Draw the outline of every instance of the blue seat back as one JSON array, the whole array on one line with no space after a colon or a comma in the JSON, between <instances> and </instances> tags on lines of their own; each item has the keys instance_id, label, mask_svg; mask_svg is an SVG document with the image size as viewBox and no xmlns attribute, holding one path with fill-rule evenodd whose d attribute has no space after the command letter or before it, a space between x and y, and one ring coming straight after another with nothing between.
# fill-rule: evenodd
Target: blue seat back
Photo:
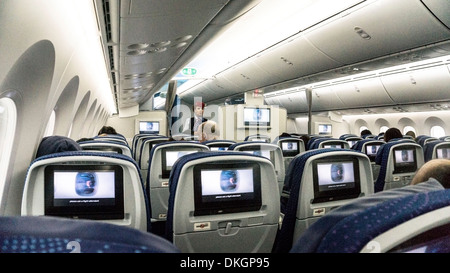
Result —
<instances>
[{"instance_id":1,"label":"blue seat back","mask_svg":"<svg viewBox=\"0 0 450 273\"><path fill-rule=\"evenodd\" d=\"M182 252L200 252L204 253L219 252L237 252L244 253L263 252L267 253L271 251L278 227L280 212L279 196L274 168L269 159L240 152L224 151L226 152L202 152L186 155L176 162L170 176L169 182L170 192L167 216L166 233L167 239L171 240ZM202 170L222 171L235 170L240 173L239 168L247 168L246 164L254 164L259 167L251 169L253 174L259 176L260 180L256 178L254 186L255 191L254 196L258 196L256 188L260 188L261 198L261 203L250 210L246 209L249 205L236 207L232 210L226 211L229 207L217 208L212 212L201 214L197 213L197 204L195 200L199 200L199 196L194 195L201 181L202 188L222 185L222 180L208 176L207 180L202 180L203 176L197 178L194 170L200 171L200 175L205 175ZM217 189L220 194L221 198L236 198L242 193ZM249 179L242 180L244 176L242 172L238 180L242 188ZM236 199L231 203L236 204L240 199Z\"/></svg>"},{"instance_id":2,"label":"blue seat back","mask_svg":"<svg viewBox=\"0 0 450 273\"><path fill-rule=\"evenodd\" d=\"M405 186L410 184L411 181L416 172L424 163L424 157L423 148L418 144L410 140L404 139L400 139L396 140L392 140L381 146L377 153L376 159L375 160L376 164L380 165L380 170L376 181L375 182L375 193L383 190ZM415 157L416 167L414 170L397 172L396 170L394 149L410 149L414 151Z\"/></svg>"},{"instance_id":3,"label":"blue seat back","mask_svg":"<svg viewBox=\"0 0 450 273\"><path fill-rule=\"evenodd\" d=\"M158 236L148 232L143 232L132 228L94 221L77 219L77 220L56 217L42 216L5 216L0 218L0 253L110 253L179 253L180 251L172 244L168 241Z\"/></svg>"},{"instance_id":4,"label":"blue seat back","mask_svg":"<svg viewBox=\"0 0 450 273\"><path fill-rule=\"evenodd\" d=\"M170 141L161 143L155 144L151 150L149 158L147 178L145 185L146 191L151 201L152 215L152 221L166 221L169 193L169 178L170 170L165 173L163 166L164 162L163 161L166 156L166 163L169 163L169 152L171 157L176 153L180 152L182 153L187 151L197 153L201 151L209 151L208 146L197 142L183 141ZM176 161L176 158L172 159Z\"/></svg>"},{"instance_id":5,"label":"blue seat back","mask_svg":"<svg viewBox=\"0 0 450 273\"><path fill-rule=\"evenodd\" d=\"M252 153L256 155L260 155L269 158L274 166L277 177L279 188L279 192L281 193L283 187L285 175L285 167L283 155L281 148L277 145L272 143L268 143L260 141L246 141L244 142L240 142L229 146L228 150L233 151L239 151L243 152Z\"/></svg>"},{"instance_id":6,"label":"blue seat back","mask_svg":"<svg viewBox=\"0 0 450 273\"><path fill-rule=\"evenodd\" d=\"M131 150L128 145L127 145L122 142L115 141L101 140L95 140L91 141L85 141L80 143L80 145L84 151L108 152L119 153L128 156L132 159L132 154Z\"/></svg>"},{"instance_id":7,"label":"blue seat back","mask_svg":"<svg viewBox=\"0 0 450 273\"><path fill-rule=\"evenodd\" d=\"M417 185L387 190L368 196L356 199L348 204L336 209L320 219L311 226L295 243L290 252L297 253L334 252L342 253L345 252L359 252L363 250L372 251L371 247L374 239L379 235L403 223L430 211L450 205L450 191L444 189L442 185L435 180L417 184ZM407 231L403 229L396 237L410 238L411 234L406 235ZM396 238L391 236L390 240Z\"/></svg>"},{"instance_id":8,"label":"blue seat back","mask_svg":"<svg viewBox=\"0 0 450 273\"><path fill-rule=\"evenodd\" d=\"M140 174L139 168L134 160L128 156L116 153L101 153L93 152L76 151L57 153L42 156L34 160L30 165L27 172L22 200L21 215L26 216L40 216L45 215L45 200L46 168L55 165L60 165L72 172L78 172L84 166L88 167L93 165L112 166L118 166L122 169L123 175L123 185L124 219L109 219L99 220L105 222L132 227L144 231L151 231L151 223L150 225L151 214L149 198L146 195ZM74 184L73 193L75 196L76 187ZM76 183L71 180L66 183Z\"/></svg>"},{"instance_id":9,"label":"blue seat back","mask_svg":"<svg viewBox=\"0 0 450 273\"><path fill-rule=\"evenodd\" d=\"M433 159L439 158L450 159L450 141L437 140L435 141L427 142L424 146L424 161L427 162Z\"/></svg>"},{"instance_id":10,"label":"blue seat back","mask_svg":"<svg viewBox=\"0 0 450 273\"><path fill-rule=\"evenodd\" d=\"M281 228L277 236L274 252L288 252L292 245L301 234L313 223L333 209L343 205L360 196L366 196L373 193L373 180L370 161L367 156L361 153L350 149L328 148L314 149L301 154L294 158L290 165L285 178L285 191L289 194L287 198L282 200L281 211L284 216ZM360 190L356 195L340 196L331 197L315 202L312 200L317 200L319 188L314 182L315 163L327 160L330 162L352 162L356 160L354 168L359 170L359 176L356 176L356 180L359 180ZM349 178L358 174L358 172L347 176ZM318 170L316 174L326 174Z\"/></svg>"}]
</instances>

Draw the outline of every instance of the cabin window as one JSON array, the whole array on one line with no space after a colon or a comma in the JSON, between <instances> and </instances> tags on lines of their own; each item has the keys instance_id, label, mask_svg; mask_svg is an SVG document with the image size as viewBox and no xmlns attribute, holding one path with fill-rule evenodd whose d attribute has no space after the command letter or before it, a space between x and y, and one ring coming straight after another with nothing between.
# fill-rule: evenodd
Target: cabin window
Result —
<instances>
[{"instance_id":1,"label":"cabin window","mask_svg":"<svg viewBox=\"0 0 450 273\"><path fill-rule=\"evenodd\" d=\"M440 126L433 126L430 131L430 136L433 137L439 138L444 136L446 135L445 132L444 128L443 128Z\"/></svg>"},{"instance_id":2,"label":"cabin window","mask_svg":"<svg viewBox=\"0 0 450 273\"><path fill-rule=\"evenodd\" d=\"M412 131L410 132L414 132L415 135L416 133L416 131L414 127L410 126L405 126L403 129L403 135L406 135L406 133Z\"/></svg>"},{"instance_id":3,"label":"cabin window","mask_svg":"<svg viewBox=\"0 0 450 273\"><path fill-rule=\"evenodd\" d=\"M54 129L55 124L56 116L55 110L53 110L50 117L48 122L46 128L44 135L44 137L53 135Z\"/></svg>"},{"instance_id":4,"label":"cabin window","mask_svg":"<svg viewBox=\"0 0 450 273\"><path fill-rule=\"evenodd\" d=\"M6 176L9 164L10 157L13 145L17 116L17 112L15 104L12 99L6 98L0 98L0 162L0 196L2 196L4 187L5 186Z\"/></svg>"},{"instance_id":5,"label":"cabin window","mask_svg":"<svg viewBox=\"0 0 450 273\"><path fill-rule=\"evenodd\" d=\"M387 126L381 126L380 129L380 133L384 133L390 128Z\"/></svg>"}]
</instances>

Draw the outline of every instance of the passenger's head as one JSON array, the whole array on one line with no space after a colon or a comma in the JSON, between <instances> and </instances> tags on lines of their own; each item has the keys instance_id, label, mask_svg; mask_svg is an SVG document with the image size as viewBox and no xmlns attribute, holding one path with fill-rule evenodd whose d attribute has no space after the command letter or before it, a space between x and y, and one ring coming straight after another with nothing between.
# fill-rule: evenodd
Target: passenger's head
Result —
<instances>
[{"instance_id":1,"label":"passenger's head","mask_svg":"<svg viewBox=\"0 0 450 273\"><path fill-rule=\"evenodd\" d=\"M63 136L47 136L49 137L44 137L41 141L36 154L36 158L46 155L56 153L70 151L81 151L82 149L79 143L67 137Z\"/></svg>"},{"instance_id":2,"label":"passenger's head","mask_svg":"<svg viewBox=\"0 0 450 273\"><path fill-rule=\"evenodd\" d=\"M197 134L200 142L204 142L205 141L218 139L219 135L219 129L217 125L214 121L209 120L209 121L204 122L198 127Z\"/></svg>"},{"instance_id":3,"label":"passenger's head","mask_svg":"<svg viewBox=\"0 0 450 273\"><path fill-rule=\"evenodd\" d=\"M398 128L392 127L387 130L384 135L384 141L387 142L388 142L393 139L398 138L403 138L403 136L401 132Z\"/></svg>"},{"instance_id":4,"label":"passenger's head","mask_svg":"<svg viewBox=\"0 0 450 273\"><path fill-rule=\"evenodd\" d=\"M416 138L416 134L412 131L408 131L407 133L406 131L406 135L408 135L412 137L414 140Z\"/></svg>"},{"instance_id":5,"label":"passenger's head","mask_svg":"<svg viewBox=\"0 0 450 273\"><path fill-rule=\"evenodd\" d=\"M360 134L361 136L370 135L372 134L370 130L366 129L362 130Z\"/></svg>"},{"instance_id":6,"label":"passenger's head","mask_svg":"<svg viewBox=\"0 0 450 273\"><path fill-rule=\"evenodd\" d=\"M80 142L90 141L94 140L94 138L81 138L79 139L75 142L82 143Z\"/></svg>"},{"instance_id":7,"label":"passenger's head","mask_svg":"<svg viewBox=\"0 0 450 273\"><path fill-rule=\"evenodd\" d=\"M278 136L280 137L278 138L287 137L291 137L291 134L284 132Z\"/></svg>"},{"instance_id":8,"label":"passenger's head","mask_svg":"<svg viewBox=\"0 0 450 273\"><path fill-rule=\"evenodd\" d=\"M103 136L111 134L117 134L116 130L112 127L110 126L104 126L99 130L98 134L99 136Z\"/></svg>"},{"instance_id":9,"label":"passenger's head","mask_svg":"<svg viewBox=\"0 0 450 273\"><path fill-rule=\"evenodd\" d=\"M450 160L446 159L434 159L425 163L417 172L410 184L413 185L423 182L427 181L431 178L433 178L440 182L445 188L450 189Z\"/></svg>"},{"instance_id":10,"label":"passenger's head","mask_svg":"<svg viewBox=\"0 0 450 273\"><path fill-rule=\"evenodd\" d=\"M205 108L205 103L201 102L196 102L193 107L194 113L197 116L203 116L204 106Z\"/></svg>"},{"instance_id":11,"label":"passenger's head","mask_svg":"<svg viewBox=\"0 0 450 273\"><path fill-rule=\"evenodd\" d=\"M300 137L301 141L302 139L305 147L306 150L309 140L310 142L311 137L310 136L305 134L306 135L301 135Z\"/></svg>"}]
</instances>

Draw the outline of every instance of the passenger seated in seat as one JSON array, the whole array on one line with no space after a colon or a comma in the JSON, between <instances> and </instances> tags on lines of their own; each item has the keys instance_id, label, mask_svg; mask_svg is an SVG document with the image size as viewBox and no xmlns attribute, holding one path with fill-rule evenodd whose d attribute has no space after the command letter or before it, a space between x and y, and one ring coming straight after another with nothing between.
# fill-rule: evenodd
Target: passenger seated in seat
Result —
<instances>
[{"instance_id":1,"label":"passenger seated in seat","mask_svg":"<svg viewBox=\"0 0 450 273\"><path fill-rule=\"evenodd\" d=\"M365 129L360 132L360 136L363 137L369 135L371 135L372 134L370 130L366 129Z\"/></svg>"},{"instance_id":2,"label":"passenger seated in seat","mask_svg":"<svg viewBox=\"0 0 450 273\"><path fill-rule=\"evenodd\" d=\"M98 135L99 136L116 135L118 134L114 128L110 126L104 126L99 130Z\"/></svg>"},{"instance_id":3,"label":"passenger seated in seat","mask_svg":"<svg viewBox=\"0 0 450 273\"><path fill-rule=\"evenodd\" d=\"M56 153L70 151L81 151L82 149L79 143L72 139L64 136L47 136L42 139L39 146L36 154L36 158L46 155Z\"/></svg>"},{"instance_id":4,"label":"passenger seated in seat","mask_svg":"<svg viewBox=\"0 0 450 273\"><path fill-rule=\"evenodd\" d=\"M431 177L435 179L443 185L445 189L450 189L450 160L446 159L434 159L425 163L417 172L411 182L411 186L419 183L428 181Z\"/></svg>"},{"instance_id":5,"label":"passenger seated in seat","mask_svg":"<svg viewBox=\"0 0 450 273\"><path fill-rule=\"evenodd\" d=\"M399 138L403 138L403 136L401 132L398 128L392 127L387 130L384 135L384 140L385 142L389 142L390 140Z\"/></svg>"}]
</instances>

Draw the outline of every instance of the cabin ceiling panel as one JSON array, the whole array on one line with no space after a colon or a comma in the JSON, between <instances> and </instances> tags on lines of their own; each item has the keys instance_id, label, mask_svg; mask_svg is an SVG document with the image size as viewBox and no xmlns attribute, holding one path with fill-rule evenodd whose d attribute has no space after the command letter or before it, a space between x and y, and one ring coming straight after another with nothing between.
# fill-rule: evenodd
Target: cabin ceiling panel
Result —
<instances>
[{"instance_id":1,"label":"cabin ceiling panel","mask_svg":"<svg viewBox=\"0 0 450 273\"><path fill-rule=\"evenodd\" d=\"M294 92L287 92L279 97L279 102L282 107L286 108L286 109L288 113L303 112L308 112L308 105L306 97L306 93L303 91L298 91Z\"/></svg>"},{"instance_id":2,"label":"cabin ceiling panel","mask_svg":"<svg viewBox=\"0 0 450 273\"><path fill-rule=\"evenodd\" d=\"M368 79L334 85L332 88L343 103L346 108L365 107L380 106L385 105L389 105L393 104L393 101L386 92L379 78L377 77Z\"/></svg>"},{"instance_id":3,"label":"cabin ceiling panel","mask_svg":"<svg viewBox=\"0 0 450 273\"><path fill-rule=\"evenodd\" d=\"M276 75L272 75L264 70L263 70L252 61L248 61L243 64L228 70L219 75L224 78L238 86L239 90L247 91L261 87L262 87L271 83L281 81L281 78L277 77Z\"/></svg>"},{"instance_id":4,"label":"cabin ceiling panel","mask_svg":"<svg viewBox=\"0 0 450 273\"><path fill-rule=\"evenodd\" d=\"M441 65L439 66L418 70L413 70L406 72L382 76L381 80L387 91L392 98L397 103L414 103L450 100L450 73L447 65Z\"/></svg>"},{"instance_id":5,"label":"cabin ceiling panel","mask_svg":"<svg viewBox=\"0 0 450 273\"><path fill-rule=\"evenodd\" d=\"M334 90L329 86L325 87L314 88L312 91L312 111L324 111L338 109L344 109L345 105L341 100L336 94Z\"/></svg>"},{"instance_id":6,"label":"cabin ceiling panel","mask_svg":"<svg viewBox=\"0 0 450 273\"><path fill-rule=\"evenodd\" d=\"M126 107L139 104L145 101L158 85L161 86L163 79L174 76L179 71L174 65L199 36L202 32L229 2L228 0L166 0L162 1L150 0L122 0L120 4L120 20L119 61L120 65L118 69L119 93L125 93L119 95L119 105ZM190 54L196 53L192 51Z\"/></svg>"},{"instance_id":7,"label":"cabin ceiling panel","mask_svg":"<svg viewBox=\"0 0 450 273\"><path fill-rule=\"evenodd\" d=\"M354 11L346 16L336 18L308 31L306 38L320 50L338 62L349 64L382 56L442 41L450 38L450 31L443 25L424 7L420 1L400 0L396 1L380 0L360 6Z\"/></svg>"},{"instance_id":8,"label":"cabin ceiling panel","mask_svg":"<svg viewBox=\"0 0 450 273\"><path fill-rule=\"evenodd\" d=\"M255 64L256 64L268 73L280 79L279 82L286 81L308 75L335 68L341 65L341 64L331 59L312 45L302 36L298 36L293 40L266 52L254 60Z\"/></svg>"}]
</instances>

